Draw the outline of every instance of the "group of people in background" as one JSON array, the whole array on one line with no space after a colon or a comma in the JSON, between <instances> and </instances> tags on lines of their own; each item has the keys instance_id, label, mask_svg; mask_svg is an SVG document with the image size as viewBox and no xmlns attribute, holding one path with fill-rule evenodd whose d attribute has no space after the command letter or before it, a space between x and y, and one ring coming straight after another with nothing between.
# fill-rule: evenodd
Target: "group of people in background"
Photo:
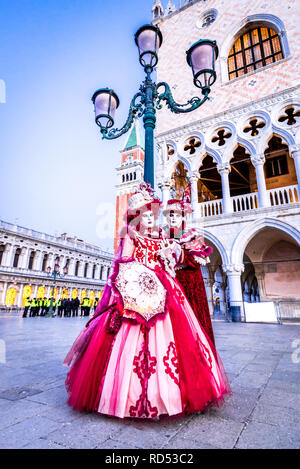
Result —
<instances>
[{"instance_id":1,"label":"group of people in background","mask_svg":"<svg viewBox=\"0 0 300 469\"><path fill-rule=\"evenodd\" d=\"M52 314L62 317L73 317L79 315L79 307L80 309L80 316L89 316L92 308L95 310L98 302L98 298L95 298L94 302L89 298L83 298L81 304L78 297L72 299L60 298L59 300L48 298L35 298L31 299L28 296L25 301L24 311L23 314L23 318L30 317L42 316L46 316L50 309L52 300Z\"/></svg>"}]
</instances>

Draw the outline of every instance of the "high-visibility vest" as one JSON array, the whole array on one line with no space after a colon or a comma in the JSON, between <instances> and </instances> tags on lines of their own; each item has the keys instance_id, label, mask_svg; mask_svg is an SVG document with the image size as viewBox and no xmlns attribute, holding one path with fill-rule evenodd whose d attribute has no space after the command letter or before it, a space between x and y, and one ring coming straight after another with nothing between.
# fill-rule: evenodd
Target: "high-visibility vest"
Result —
<instances>
[{"instance_id":1,"label":"high-visibility vest","mask_svg":"<svg viewBox=\"0 0 300 469\"><path fill-rule=\"evenodd\" d=\"M31 300L30 299L26 299L25 302L25 307L30 307L31 305Z\"/></svg>"},{"instance_id":2,"label":"high-visibility vest","mask_svg":"<svg viewBox=\"0 0 300 469\"><path fill-rule=\"evenodd\" d=\"M51 303L51 300L49 299L47 300L46 301L46 306L49 307Z\"/></svg>"},{"instance_id":3,"label":"high-visibility vest","mask_svg":"<svg viewBox=\"0 0 300 469\"><path fill-rule=\"evenodd\" d=\"M34 299L32 299L30 305L31 307L35 307L36 305L36 303Z\"/></svg>"},{"instance_id":4,"label":"high-visibility vest","mask_svg":"<svg viewBox=\"0 0 300 469\"><path fill-rule=\"evenodd\" d=\"M86 307L90 306L89 299L88 298L84 298L83 302L83 306Z\"/></svg>"},{"instance_id":5,"label":"high-visibility vest","mask_svg":"<svg viewBox=\"0 0 300 469\"><path fill-rule=\"evenodd\" d=\"M57 306L61 306L62 302L60 299L57 303Z\"/></svg>"}]
</instances>

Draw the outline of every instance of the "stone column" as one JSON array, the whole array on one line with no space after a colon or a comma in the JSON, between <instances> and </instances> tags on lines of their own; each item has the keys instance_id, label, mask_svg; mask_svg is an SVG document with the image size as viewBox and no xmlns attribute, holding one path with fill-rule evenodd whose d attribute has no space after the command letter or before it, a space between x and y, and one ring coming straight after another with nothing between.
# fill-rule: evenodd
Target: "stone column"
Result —
<instances>
[{"instance_id":1,"label":"stone column","mask_svg":"<svg viewBox=\"0 0 300 469\"><path fill-rule=\"evenodd\" d=\"M6 282L4 282L4 284L1 296L1 305L4 306L5 306L5 300L7 291L8 283Z\"/></svg>"},{"instance_id":2,"label":"stone column","mask_svg":"<svg viewBox=\"0 0 300 469\"><path fill-rule=\"evenodd\" d=\"M51 267L51 271L53 270L54 264L54 254L52 253L48 253L47 263L46 268L46 270L49 265Z\"/></svg>"},{"instance_id":3,"label":"stone column","mask_svg":"<svg viewBox=\"0 0 300 469\"><path fill-rule=\"evenodd\" d=\"M19 285L19 289L17 295L17 307L20 308L22 307L22 303L23 291L25 285L21 285L23 284Z\"/></svg>"},{"instance_id":4,"label":"stone column","mask_svg":"<svg viewBox=\"0 0 300 469\"><path fill-rule=\"evenodd\" d=\"M5 252L4 250L5 257L3 263L3 265L8 267L12 267L13 263L13 260L14 246L15 248L14 244L9 244L11 243L7 244L6 243Z\"/></svg>"},{"instance_id":5,"label":"stone column","mask_svg":"<svg viewBox=\"0 0 300 469\"><path fill-rule=\"evenodd\" d=\"M229 290L229 296L231 315L233 322L241 322L243 314L243 299L241 283L241 275L244 270L244 264L231 264L229 265L223 265L223 271L227 274Z\"/></svg>"},{"instance_id":6,"label":"stone column","mask_svg":"<svg viewBox=\"0 0 300 469\"><path fill-rule=\"evenodd\" d=\"M295 168L297 177L298 185L298 196L300 201L300 149L296 148L298 149L294 150L291 151L294 161Z\"/></svg>"},{"instance_id":7,"label":"stone column","mask_svg":"<svg viewBox=\"0 0 300 469\"><path fill-rule=\"evenodd\" d=\"M162 193L162 199L163 207L165 208L167 204L167 202L170 198L170 185L169 181L164 181L158 184L158 186Z\"/></svg>"},{"instance_id":8,"label":"stone column","mask_svg":"<svg viewBox=\"0 0 300 469\"><path fill-rule=\"evenodd\" d=\"M48 299L50 297L51 287L52 286L47 286L46 293L46 298Z\"/></svg>"},{"instance_id":9,"label":"stone column","mask_svg":"<svg viewBox=\"0 0 300 469\"><path fill-rule=\"evenodd\" d=\"M71 258L69 262L68 270L68 274L66 275L73 276L74 276L75 272L75 259L73 258Z\"/></svg>"},{"instance_id":10,"label":"stone column","mask_svg":"<svg viewBox=\"0 0 300 469\"><path fill-rule=\"evenodd\" d=\"M198 185L199 173L196 171L189 175L189 178L191 182L191 202L193 211L192 215L193 221L197 221L198 220L200 216L199 212L198 191Z\"/></svg>"},{"instance_id":11,"label":"stone column","mask_svg":"<svg viewBox=\"0 0 300 469\"><path fill-rule=\"evenodd\" d=\"M258 192L258 203L259 207L266 207L270 206L270 200L269 195L267 192L265 180L264 168L265 158L264 154L258 154L251 157L252 164L254 165L256 173L257 186Z\"/></svg>"},{"instance_id":12,"label":"stone column","mask_svg":"<svg viewBox=\"0 0 300 469\"><path fill-rule=\"evenodd\" d=\"M79 263L78 273L78 277L83 277L84 275L84 263L85 262L81 261Z\"/></svg>"},{"instance_id":13,"label":"stone column","mask_svg":"<svg viewBox=\"0 0 300 469\"><path fill-rule=\"evenodd\" d=\"M257 279L258 285L259 294L260 298L260 301L263 301L264 298L266 298L265 281L265 277L264 264L262 263L260 264L256 264L254 268L255 270L255 275Z\"/></svg>"},{"instance_id":14,"label":"stone column","mask_svg":"<svg viewBox=\"0 0 300 469\"><path fill-rule=\"evenodd\" d=\"M229 162L224 162L226 163L219 164L217 165L217 169L220 175L221 175L222 193L222 197L223 197L222 201L223 213L232 213L233 211L231 196L230 195L229 176L228 176L231 169L230 166Z\"/></svg>"},{"instance_id":15,"label":"stone column","mask_svg":"<svg viewBox=\"0 0 300 469\"><path fill-rule=\"evenodd\" d=\"M226 311L226 301L225 288L226 286L224 282L223 281L220 285L219 289L220 307L220 313L224 315L225 317Z\"/></svg>"},{"instance_id":16,"label":"stone column","mask_svg":"<svg viewBox=\"0 0 300 469\"><path fill-rule=\"evenodd\" d=\"M213 296L213 288L214 282L212 279L208 278L204 278L204 282L206 290L207 299L210 313L211 317L214 313Z\"/></svg>"},{"instance_id":17,"label":"stone column","mask_svg":"<svg viewBox=\"0 0 300 469\"><path fill-rule=\"evenodd\" d=\"M36 252L33 264L33 270L40 271L41 271L42 267L43 254L42 251L38 251L40 250L36 251Z\"/></svg>"},{"instance_id":18,"label":"stone column","mask_svg":"<svg viewBox=\"0 0 300 469\"><path fill-rule=\"evenodd\" d=\"M95 275L95 279L99 279L100 275L100 264L96 264Z\"/></svg>"},{"instance_id":19,"label":"stone column","mask_svg":"<svg viewBox=\"0 0 300 469\"><path fill-rule=\"evenodd\" d=\"M92 278L93 266L93 264L89 263L88 262L87 274L87 278Z\"/></svg>"},{"instance_id":20,"label":"stone column","mask_svg":"<svg viewBox=\"0 0 300 469\"><path fill-rule=\"evenodd\" d=\"M33 296L31 297L36 298L37 293L38 289L38 285L33 285Z\"/></svg>"}]
</instances>

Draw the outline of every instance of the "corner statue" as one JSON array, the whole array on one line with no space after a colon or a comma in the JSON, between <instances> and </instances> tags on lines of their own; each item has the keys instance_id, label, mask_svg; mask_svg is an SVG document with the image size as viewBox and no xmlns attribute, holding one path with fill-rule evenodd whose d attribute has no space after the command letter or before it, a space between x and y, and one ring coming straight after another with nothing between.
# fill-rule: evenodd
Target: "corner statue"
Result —
<instances>
[{"instance_id":1,"label":"corner statue","mask_svg":"<svg viewBox=\"0 0 300 469\"><path fill-rule=\"evenodd\" d=\"M175 239L167 239L159 229L157 223L161 203L147 184L143 183L138 191L128 199L127 225L121 234L121 239L112 267L112 271L94 315L75 341L65 360L65 364L71 366L65 383L69 394L68 403L72 408L123 418L127 417L156 418L162 415L186 414L204 410L213 405L220 406L231 391L221 362L212 341L201 325L176 278L175 267L180 263L183 253L182 245Z\"/></svg>"}]
</instances>

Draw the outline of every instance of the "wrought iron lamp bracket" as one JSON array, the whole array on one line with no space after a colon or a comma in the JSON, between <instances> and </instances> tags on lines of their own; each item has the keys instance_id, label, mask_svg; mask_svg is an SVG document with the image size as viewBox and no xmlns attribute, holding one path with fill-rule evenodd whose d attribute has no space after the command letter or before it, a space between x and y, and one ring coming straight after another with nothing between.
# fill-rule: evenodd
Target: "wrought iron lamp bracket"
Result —
<instances>
[{"instance_id":1,"label":"wrought iron lamp bracket","mask_svg":"<svg viewBox=\"0 0 300 469\"><path fill-rule=\"evenodd\" d=\"M163 86L164 88L164 92L157 95L157 99L156 106L157 109L161 109L163 104L162 105L162 101L166 101L168 108L173 112L178 114L181 113L187 113L193 111L201 106L205 101L209 99L208 95L210 90L208 89L204 91L204 95L202 99L198 97L194 97L189 100L184 104L177 103L174 99L171 90L169 86L166 82L159 82L156 86L156 90Z\"/></svg>"}]
</instances>

